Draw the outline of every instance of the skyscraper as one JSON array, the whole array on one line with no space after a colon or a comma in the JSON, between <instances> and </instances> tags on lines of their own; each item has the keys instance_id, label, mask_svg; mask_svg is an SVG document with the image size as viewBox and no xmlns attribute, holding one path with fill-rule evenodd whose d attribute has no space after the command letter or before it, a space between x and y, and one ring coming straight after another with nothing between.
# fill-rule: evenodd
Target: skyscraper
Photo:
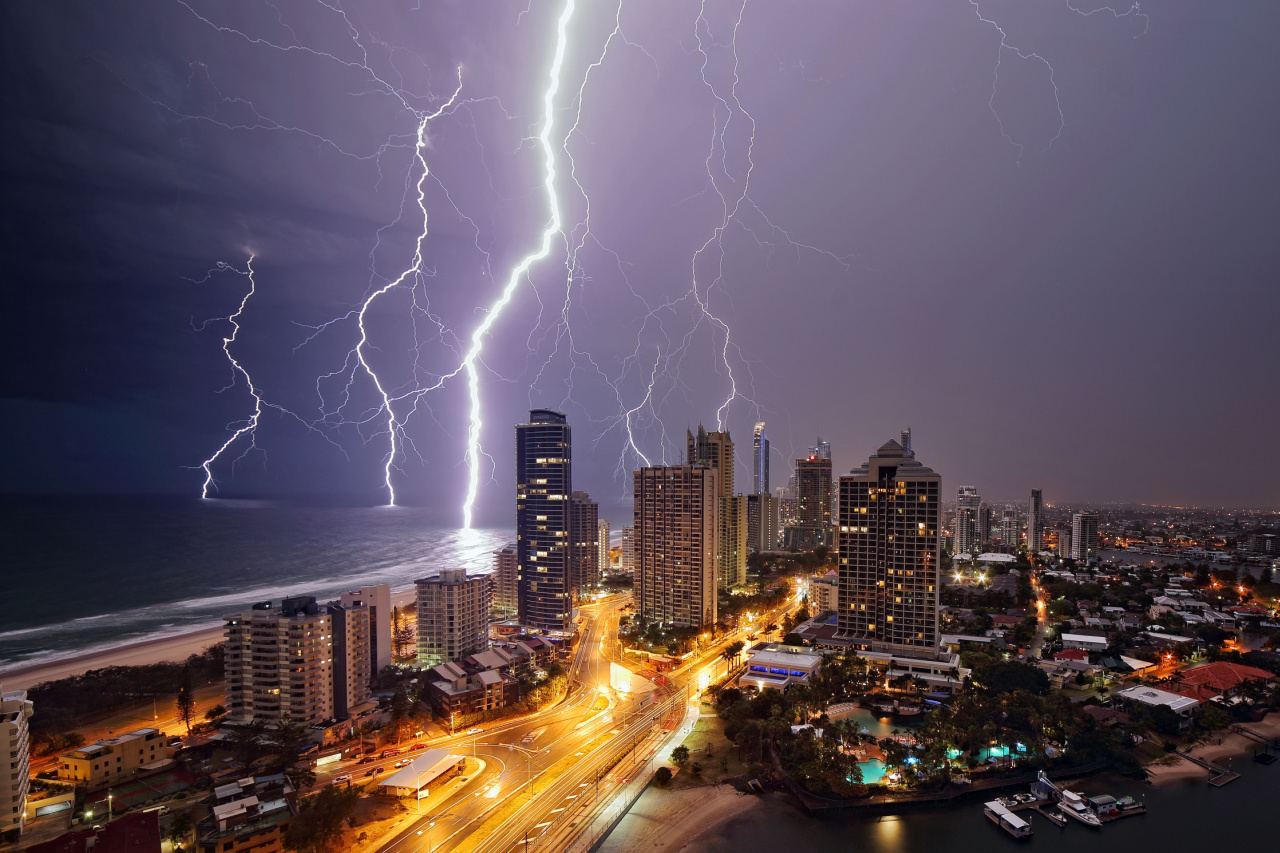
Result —
<instances>
[{"instance_id":1,"label":"skyscraper","mask_svg":"<svg viewBox=\"0 0 1280 853\"><path fill-rule=\"evenodd\" d=\"M369 701L372 694L369 674L373 657L371 620L373 607L362 600L348 604L332 602L325 606L332 626L333 649L332 668L333 672L334 718L349 719Z\"/></svg>"},{"instance_id":2,"label":"skyscraper","mask_svg":"<svg viewBox=\"0 0 1280 853\"><path fill-rule=\"evenodd\" d=\"M827 456L823 457L812 451L807 458L796 460L796 524L789 536L789 546L802 549L812 549L822 546L830 547L833 543L831 502L832 490L832 467L828 445L826 445ZM819 447L826 443L820 442Z\"/></svg>"},{"instance_id":3,"label":"skyscraper","mask_svg":"<svg viewBox=\"0 0 1280 853\"><path fill-rule=\"evenodd\" d=\"M686 627L700 627L714 624L717 617L717 586L715 552L717 539L719 498L717 472L701 465L645 467L634 472L633 506L635 550L635 596L640 615L645 620Z\"/></svg>"},{"instance_id":4,"label":"skyscraper","mask_svg":"<svg viewBox=\"0 0 1280 853\"><path fill-rule=\"evenodd\" d=\"M765 432L765 422L758 422L755 426L753 432L753 494L770 494L769 464L770 460L770 443Z\"/></svg>"},{"instance_id":5,"label":"skyscraper","mask_svg":"<svg viewBox=\"0 0 1280 853\"><path fill-rule=\"evenodd\" d=\"M598 565L601 579L608 570L611 562L610 545L611 531L610 522L606 520L599 520L597 533L598 551Z\"/></svg>"},{"instance_id":6,"label":"skyscraper","mask_svg":"<svg viewBox=\"0 0 1280 853\"><path fill-rule=\"evenodd\" d=\"M1073 514L1072 524L1071 547L1071 557L1081 563L1097 556L1099 537L1098 531L1099 519L1098 513L1093 511L1086 511Z\"/></svg>"},{"instance_id":7,"label":"skyscraper","mask_svg":"<svg viewBox=\"0 0 1280 853\"><path fill-rule=\"evenodd\" d=\"M975 486L963 485L958 489L956 518L953 525L955 544L953 553L958 555L976 553L979 549L979 513L981 505L981 498Z\"/></svg>"},{"instance_id":8,"label":"skyscraper","mask_svg":"<svg viewBox=\"0 0 1280 853\"><path fill-rule=\"evenodd\" d=\"M774 551L778 546L778 499L768 493L747 495L747 552Z\"/></svg>"},{"instance_id":9,"label":"skyscraper","mask_svg":"<svg viewBox=\"0 0 1280 853\"><path fill-rule=\"evenodd\" d=\"M1032 555L1044 551L1044 518L1043 513L1042 490L1038 489L1032 489L1030 498L1027 531L1027 540L1028 550Z\"/></svg>"},{"instance_id":10,"label":"skyscraper","mask_svg":"<svg viewBox=\"0 0 1280 853\"><path fill-rule=\"evenodd\" d=\"M992 514L992 507L988 504L984 503L979 507L978 514L978 526L977 545L979 549L985 548L991 542L993 525Z\"/></svg>"},{"instance_id":11,"label":"skyscraper","mask_svg":"<svg viewBox=\"0 0 1280 853\"><path fill-rule=\"evenodd\" d=\"M570 546L569 525L571 483L571 429L562 413L541 409L530 410L529 423L516 426L516 496L518 619L522 625L542 631L568 632L572 614L569 555Z\"/></svg>"},{"instance_id":12,"label":"skyscraper","mask_svg":"<svg viewBox=\"0 0 1280 853\"><path fill-rule=\"evenodd\" d=\"M629 574L634 572L637 564L635 543L635 531L634 526L624 526L621 532L621 567L622 571Z\"/></svg>"},{"instance_id":13,"label":"skyscraper","mask_svg":"<svg viewBox=\"0 0 1280 853\"><path fill-rule=\"evenodd\" d=\"M1018 550L1021 538L1020 531L1020 521L1018 517L1016 508L1012 506L1006 506L1002 512L1001 523L1001 543L1006 553L1014 553Z\"/></svg>"},{"instance_id":14,"label":"skyscraper","mask_svg":"<svg viewBox=\"0 0 1280 853\"><path fill-rule=\"evenodd\" d=\"M716 550L717 558L717 582L721 588L728 589L745 582L746 568L746 552L742 546L746 530L739 530L739 526L745 523L745 504L738 508L734 502L734 444L728 432L706 432L700 424L697 434L687 431L687 464L707 466L715 471L718 478L719 505L717 509L718 526Z\"/></svg>"},{"instance_id":15,"label":"skyscraper","mask_svg":"<svg viewBox=\"0 0 1280 853\"><path fill-rule=\"evenodd\" d=\"M518 549L514 542L494 552L494 597L490 617L493 621L506 621L518 618Z\"/></svg>"},{"instance_id":16,"label":"skyscraper","mask_svg":"<svg viewBox=\"0 0 1280 853\"><path fill-rule=\"evenodd\" d=\"M827 460L831 460L831 448L830 443L818 436L815 445L809 448L809 456Z\"/></svg>"},{"instance_id":17,"label":"skyscraper","mask_svg":"<svg viewBox=\"0 0 1280 853\"><path fill-rule=\"evenodd\" d=\"M417 661L419 666L428 668L454 661L488 650L488 630L494 580L488 573L468 575L465 569L442 569L437 576L415 581L417 596Z\"/></svg>"},{"instance_id":18,"label":"skyscraper","mask_svg":"<svg viewBox=\"0 0 1280 853\"><path fill-rule=\"evenodd\" d=\"M838 630L858 647L881 651L935 654L938 648L938 575L941 476L920 463L896 441L888 441L865 464L840 478L839 523L839 601Z\"/></svg>"},{"instance_id":19,"label":"skyscraper","mask_svg":"<svg viewBox=\"0 0 1280 853\"><path fill-rule=\"evenodd\" d=\"M598 504L591 500L587 492L573 491L570 498L569 549L569 585L575 598L583 596L598 587L600 574L598 537L599 531Z\"/></svg>"}]
</instances>

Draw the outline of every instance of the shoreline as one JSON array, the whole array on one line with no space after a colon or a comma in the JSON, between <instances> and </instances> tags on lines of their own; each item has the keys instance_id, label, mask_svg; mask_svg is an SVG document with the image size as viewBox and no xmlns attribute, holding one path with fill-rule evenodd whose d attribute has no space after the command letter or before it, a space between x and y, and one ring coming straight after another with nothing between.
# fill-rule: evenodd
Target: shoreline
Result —
<instances>
[{"instance_id":1,"label":"shoreline","mask_svg":"<svg viewBox=\"0 0 1280 853\"><path fill-rule=\"evenodd\" d=\"M1224 729L1186 751L1191 755L1207 761L1220 764L1240 758L1251 757L1254 751L1262 746L1258 741L1239 733ZM1148 781L1154 785L1164 785L1187 780L1207 780L1211 775L1209 771L1179 755L1171 753L1170 757L1145 766L1148 773ZM1270 711L1261 722L1247 724L1250 728L1270 738L1280 737L1280 711Z\"/></svg>"},{"instance_id":2,"label":"shoreline","mask_svg":"<svg viewBox=\"0 0 1280 853\"><path fill-rule=\"evenodd\" d=\"M740 793L729 785L709 785L676 790L663 789L649 786L599 848L599 853L691 853L730 821L759 803L758 796Z\"/></svg>"},{"instance_id":3,"label":"shoreline","mask_svg":"<svg viewBox=\"0 0 1280 853\"><path fill-rule=\"evenodd\" d=\"M0 670L0 685L6 690L28 689L40 683L76 676L91 670L114 666L139 666L171 661L180 663L193 654L199 654L209 647L223 641L223 626L219 624L171 635L140 638L115 646L91 648L70 652L63 656ZM415 599L416 589L412 588L391 593L392 606L401 607Z\"/></svg>"}]
</instances>

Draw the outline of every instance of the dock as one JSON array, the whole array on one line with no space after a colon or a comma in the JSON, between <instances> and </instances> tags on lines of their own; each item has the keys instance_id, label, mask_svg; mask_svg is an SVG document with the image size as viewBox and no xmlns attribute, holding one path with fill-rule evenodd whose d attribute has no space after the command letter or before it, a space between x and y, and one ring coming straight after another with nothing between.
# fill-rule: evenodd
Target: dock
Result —
<instances>
[{"instance_id":1,"label":"dock","mask_svg":"<svg viewBox=\"0 0 1280 853\"><path fill-rule=\"evenodd\" d=\"M1192 755L1182 750L1176 750L1176 754L1191 762L1207 769L1210 773L1209 784L1215 787L1221 787L1239 778L1240 775L1223 766Z\"/></svg>"}]
</instances>

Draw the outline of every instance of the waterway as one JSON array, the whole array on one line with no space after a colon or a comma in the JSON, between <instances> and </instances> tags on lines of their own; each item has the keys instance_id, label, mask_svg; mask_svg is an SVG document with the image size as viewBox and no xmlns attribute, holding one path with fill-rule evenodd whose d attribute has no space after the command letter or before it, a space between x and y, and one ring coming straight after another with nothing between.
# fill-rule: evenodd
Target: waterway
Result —
<instances>
[{"instance_id":1,"label":"waterway","mask_svg":"<svg viewBox=\"0 0 1280 853\"><path fill-rule=\"evenodd\" d=\"M1144 800L1149 813L1110 822L1097 831L1073 822L1062 828L1037 815L1031 817L1034 835L1029 842L1015 841L983 817L981 798L895 815L880 816L847 810L808 815L786 794L769 794L758 805L727 822L685 849L684 853L777 853L796 849L809 853L936 853L989 853L993 850L1012 850L1027 843L1041 853L1133 853L1136 849L1172 853L1220 849L1259 850L1276 849L1275 809L1280 787L1280 762L1267 767L1253 763L1247 754L1229 762L1242 778L1222 788L1209 788L1206 778L1153 785L1106 775L1089 777L1069 786L1087 794L1109 793Z\"/></svg>"}]
</instances>

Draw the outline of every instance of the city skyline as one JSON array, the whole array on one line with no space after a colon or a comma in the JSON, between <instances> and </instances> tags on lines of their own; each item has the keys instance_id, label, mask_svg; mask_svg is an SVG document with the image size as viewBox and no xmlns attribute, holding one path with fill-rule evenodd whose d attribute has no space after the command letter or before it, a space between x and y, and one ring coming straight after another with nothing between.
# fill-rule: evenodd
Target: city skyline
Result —
<instances>
[{"instance_id":1,"label":"city skyline","mask_svg":"<svg viewBox=\"0 0 1280 853\"><path fill-rule=\"evenodd\" d=\"M999 502L1023 502L1034 487L1059 504L1101 502L1279 508L1280 448L1262 439L1248 445L1250 475L1221 472L1219 451L1280 421L1273 385L1277 209L1277 61L1264 42L1280 11L1259 0L1220 16L1189 0L1170 0L1157 8L1098 14L1067 4L944 3L924 14L891 4L600 6L391 7L358 3L272 13L266 6L15 4L4 9L12 44L0 164L14 189L2 233L14 296L10 364L0 395L13 453L2 485L7 493L142 493L298 498L375 506L391 498L459 526L470 481L477 483L476 524L508 524L512 450L506 428L532 407L562 410L580 426L577 486L616 523L635 467L681 460L680 430L697 424L740 435L767 421L774 484L820 433L832 446L834 474L853 469L867 446L910 423L928 443L932 465ZM546 154L555 155L560 234L538 255L550 222ZM911 340L877 321L891 303L912 316ZM491 311L506 282L516 281L508 304ZM755 473L740 449L738 483Z\"/></svg>"}]
</instances>

